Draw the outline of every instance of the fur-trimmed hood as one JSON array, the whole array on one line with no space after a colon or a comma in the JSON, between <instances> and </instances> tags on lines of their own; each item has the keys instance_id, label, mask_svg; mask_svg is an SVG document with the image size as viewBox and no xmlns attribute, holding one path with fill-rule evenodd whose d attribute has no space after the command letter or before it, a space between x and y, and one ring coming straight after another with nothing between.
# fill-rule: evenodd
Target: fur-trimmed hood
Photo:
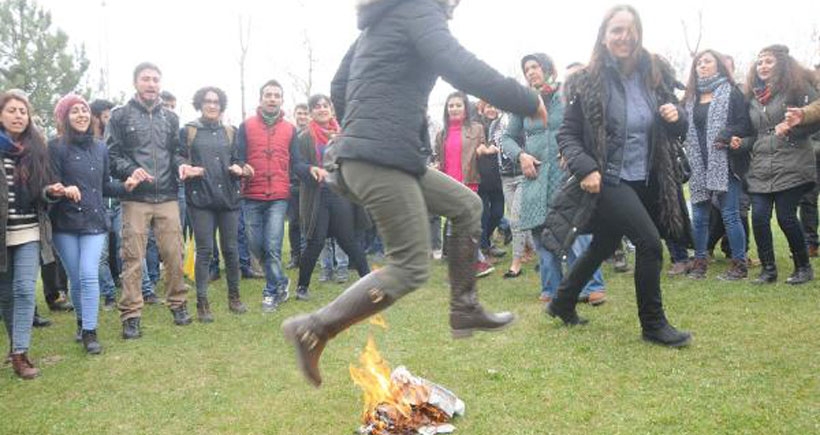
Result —
<instances>
[{"instance_id":1,"label":"fur-trimmed hood","mask_svg":"<svg viewBox=\"0 0 820 435\"><path fill-rule=\"evenodd\" d=\"M379 20L385 13L400 3L407 1L417 1L415 0L358 0L356 6L358 17L358 29L363 30ZM449 18L452 18L453 11L458 5L461 0L432 0L441 4L445 9Z\"/></svg>"}]
</instances>

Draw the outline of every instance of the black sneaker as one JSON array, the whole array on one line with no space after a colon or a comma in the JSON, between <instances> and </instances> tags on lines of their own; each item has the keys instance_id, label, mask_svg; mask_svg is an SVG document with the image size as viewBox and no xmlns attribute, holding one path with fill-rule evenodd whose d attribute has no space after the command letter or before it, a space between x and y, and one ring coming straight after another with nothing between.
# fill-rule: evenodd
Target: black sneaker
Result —
<instances>
[{"instance_id":1,"label":"black sneaker","mask_svg":"<svg viewBox=\"0 0 820 435\"><path fill-rule=\"evenodd\" d=\"M653 329L643 329L642 334L642 338L646 341L656 344L671 347L683 347L687 346L691 343L692 337L691 333L684 331L680 331L668 324L663 325L665 326Z\"/></svg>"},{"instance_id":2,"label":"black sneaker","mask_svg":"<svg viewBox=\"0 0 820 435\"><path fill-rule=\"evenodd\" d=\"M189 324L193 321L191 317L188 313L185 303L179 307L175 309L171 309L172 314L174 323L179 326L184 326Z\"/></svg>"},{"instance_id":3,"label":"black sneaker","mask_svg":"<svg viewBox=\"0 0 820 435\"><path fill-rule=\"evenodd\" d=\"M548 303L545 308L545 312L550 316L555 318L559 318L566 326L573 326L584 325L588 323L588 320L584 318L578 316L577 311L573 310L570 312L562 312L557 309L554 300Z\"/></svg>"},{"instance_id":4,"label":"black sneaker","mask_svg":"<svg viewBox=\"0 0 820 435\"><path fill-rule=\"evenodd\" d=\"M290 295L289 291L291 282L289 278L285 277L284 282L280 283L279 288L275 296L275 301L278 306L284 303L289 299Z\"/></svg>"},{"instance_id":5,"label":"black sneaker","mask_svg":"<svg viewBox=\"0 0 820 435\"><path fill-rule=\"evenodd\" d=\"M296 299L306 301L310 299L309 290L307 286L298 286L296 290Z\"/></svg>"},{"instance_id":6,"label":"black sneaker","mask_svg":"<svg viewBox=\"0 0 820 435\"><path fill-rule=\"evenodd\" d=\"M116 301L114 297L112 296L106 296L102 307L104 311L111 311L115 309L116 307Z\"/></svg>"},{"instance_id":7,"label":"black sneaker","mask_svg":"<svg viewBox=\"0 0 820 435\"><path fill-rule=\"evenodd\" d=\"M96 330L82 330L82 342L85 349L88 354L96 355L102 353L102 347L98 341L97 338Z\"/></svg>"},{"instance_id":8,"label":"black sneaker","mask_svg":"<svg viewBox=\"0 0 820 435\"><path fill-rule=\"evenodd\" d=\"M41 328L50 326L52 323L50 319L40 316L35 310L35 316L34 314L32 326L36 328Z\"/></svg>"},{"instance_id":9,"label":"black sneaker","mask_svg":"<svg viewBox=\"0 0 820 435\"><path fill-rule=\"evenodd\" d=\"M123 321L123 328L122 337L127 340L140 338L142 336L140 326L140 317L133 317Z\"/></svg>"}]
</instances>

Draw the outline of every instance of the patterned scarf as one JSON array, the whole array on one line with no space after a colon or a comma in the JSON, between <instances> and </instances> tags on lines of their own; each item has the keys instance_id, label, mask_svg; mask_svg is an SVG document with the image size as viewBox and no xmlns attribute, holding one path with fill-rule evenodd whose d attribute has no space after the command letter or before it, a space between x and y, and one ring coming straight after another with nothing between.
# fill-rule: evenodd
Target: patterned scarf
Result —
<instances>
[{"instance_id":1,"label":"patterned scarf","mask_svg":"<svg viewBox=\"0 0 820 435\"><path fill-rule=\"evenodd\" d=\"M706 93L714 93L716 89L728 81L728 78L718 73L710 77L702 78L697 78L697 86L699 93L703 94Z\"/></svg>"},{"instance_id":2,"label":"patterned scarf","mask_svg":"<svg viewBox=\"0 0 820 435\"><path fill-rule=\"evenodd\" d=\"M709 105L706 126L706 146L707 156L702 156L702 150L694 120L694 109L695 101L691 100L686 103L686 109L690 122L685 144L692 170L692 174L689 183L692 204L709 200L714 193L725 193L728 189L729 168L727 150L715 148L714 144L719 133L727 124L730 97L733 86L725 81L712 92L712 99Z\"/></svg>"},{"instance_id":3,"label":"patterned scarf","mask_svg":"<svg viewBox=\"0 0 820 435\"><path fill-rule=\"evenodd\" d=\"M772 97L771 88L767 83L764 87L759 87L754 89L754 93L756 98L762 106L766 106L771 98Z\"/></svg>"}]
</instances>

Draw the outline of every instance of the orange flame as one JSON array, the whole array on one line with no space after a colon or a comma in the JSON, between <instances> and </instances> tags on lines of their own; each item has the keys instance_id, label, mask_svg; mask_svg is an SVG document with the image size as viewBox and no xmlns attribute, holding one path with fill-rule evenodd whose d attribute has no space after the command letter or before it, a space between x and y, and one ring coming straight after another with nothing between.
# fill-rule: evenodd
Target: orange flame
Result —
<instances>
[{"instance_id":1,"label":"orange flame","mask_svg":"<svg viewBox=\"0 0 820 435\"><path fill-rule=\"evenodd\" d=\"M429 388L425 385L402 381L394 382L388 362L383 359L376 347L374 339L370 335L366 346L359 358L360 367L350 366L349 371L354 383L362 389L364 406L362 421L369 429L369 433L375 435L414 433L413 429L431 423L448 421L449 417L442 411L426 402L430 395Z\"/></svg>"}]
</instances>

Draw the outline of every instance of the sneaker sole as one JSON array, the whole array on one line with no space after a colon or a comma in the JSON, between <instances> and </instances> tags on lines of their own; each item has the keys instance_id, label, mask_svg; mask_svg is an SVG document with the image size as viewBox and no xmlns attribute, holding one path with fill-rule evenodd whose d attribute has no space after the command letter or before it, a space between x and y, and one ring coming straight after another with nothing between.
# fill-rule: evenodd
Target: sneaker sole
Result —
<instances>
[{"instance_id":1,"label":"sneaker sole","mask_svg":"<svg viewBox=\"0 0 820 435\"><path fill-rule=\"evenodd\" d=\"M491 267L484 271L476 273L476 278L486 277L487 276L491 274L495 271L495 269Z\"/></svg>"}]
</instances>

